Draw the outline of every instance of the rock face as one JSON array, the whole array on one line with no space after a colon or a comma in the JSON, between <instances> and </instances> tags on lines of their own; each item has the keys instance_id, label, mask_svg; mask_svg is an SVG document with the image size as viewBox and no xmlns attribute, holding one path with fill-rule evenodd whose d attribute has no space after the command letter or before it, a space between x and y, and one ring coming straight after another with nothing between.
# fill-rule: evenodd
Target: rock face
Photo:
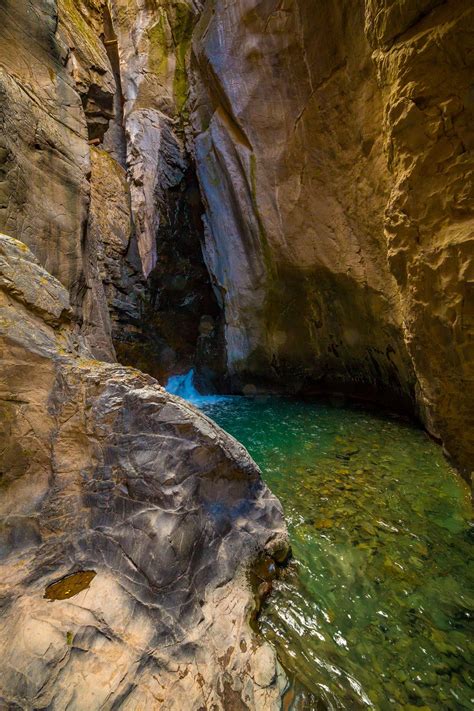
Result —
<instances>
[{"instance_id":1,"label":"rock face","mask_svg":"<svg viewBox=\"0 0 474 711\"><path fill-rule=\"evenodd\" d=\"M152 3L142 0L115 0L110 4L113 32L117 39L124 135L132 211L137 245L144 274L148 277L139 317L133 321L140 332L115 339L118 357L123 362L135 365L163 380L171 372L183 372L195 366L208 387L219 386L225 370L221 311L202 257L203 227L201 218L203 211L192 158L188 152L186 137L187 119L186 102L189 89L187 79L191 37L197 17L194 5L186 0ZM109 152L120 153L115 146L117 133L113 125L103 144Z\"/></svg>"},{"instance_id":2,"label":"rock face","mask_svg":"<svg viewBox=\"0 0 474 711\"><path fill-rule=\"evenodd\" d=\"M200 215L193 215L194 224L189 227L189 220L173 231L174 251L181 256L175 263L166 259L171 205L184 190L193 166L185 146L183 125L180 115L186 93L184 62L195 15L184 1L174 8L97 0L40 0L1 4L2 44L0 51L0 119L2 130L0 142L0 228L26 242L47 269L69 289L76 323L95 356L113 362L118 354L123 363L136 364L164 380L171 372L184 371L194 365L210 371L210 380L222 374L221 315L202 257ZM186 345L181 334L171 334L167 321L185 323ZM216 326L203 337L198 325L204 316ZM172 24L179 20L187 27L182 37ZM183 288L178 296L174 281L184 278ZM159 59L161 51L171 55L164 65ZM206 354L220 350L220 355L211 357ZM168 283L159 278L166 271ZM183 262L190 266L183 275Z\"/></svg>"},{"instance_id":3,"label":"rock face","mask_svg":"<svg viewBox=\"0 0 474 711\"><path fill-rule=\"evenodd\" d=\"M51 0L8 0L0 6L2 37L0 44L0 228L28 244L46 268L70 290L73 302L79 305L84 276L81 241L87 214L89 188L86 174L90 171L87 124L81 100L72 77L66 68L67 48L57 28L55 5Z\"/></svg>"},{"instance_id":4,"label":"rock face","mask_svg":"<svg viewBox=\"0 0 474 711\"><path fill-rule=\"evenodd\" d=\"M395 281L389 273L383 236L383 211L389 188L382 148L382 103L364 29L361 3L320 2L316 13L312 2L286 3L283 11L277 3L236 3L232 13L221 4L202 16L194 38L199 94L195 115L197 164L207 206L207 260L224 293L229 368L242 384L249 379L285 381L294 389L307 389L312 383L323 387L386 388L409 398L414 382L399 320ZM349 5L354 9L348 22Z\"/></svg>"},{"instance_id":5,"label":"rock face","mask_svg":"<svg viewBox=\"0 0 474 711\"><path fill-rule=\"evenodd\" d=\"M474 191L473 187L474 107L472 89L474 22L474 9L471 2L444 3L437 0L425 0L416 4L405 3L400 9L395 2L367 2L366 31L371 44L384 106L384 148L390 175L390 193L384 216L384 232L387 242L389 265L398 285L405 339L416 375L417 399L429 431L442 440L457 464L467 473L472 472L474 452Z\"/></svg>"},{"instance_id":6,"label":"rock face","mask_svg":"<svg viewBox=\"0 0 474 711\"><path fill-rule=\"evenodd\" d=\"M146 709L253 708L278 709L285 682L271 648L255 640L247 623L254 603L244 571L260 552L281 558L287 548L281 507L260 479L259 471L242 446L189 405L165 392L151 377L134 370L90 359L71 329L68 292L42 268L24 244L2 235L0 239L0 323L2 366L0 389L2 465L0 510L1 606L0 644L2 657L0 702L8 708Z\"/></svg>"},{"instance_id":7,"label":"rock face","mask_svg":"<svg viewBox=\"0 0 474 711\"><path fill-rule=\"evenodd\" d=\"M251 2L237 0L231 4L207 2L193 36L195 155L206 208L206 260L225 303L225 331L228 367L237 390L250 381L282 384L296 391L334 389L404 401L420 414L431 433L440 439L456 462L467 473L472 467L473 380L472 325L472 108L471 96L473 11L470 1L401 3L388 0L309 2Z\"/></svg>"},{"instance_id":8,"label":"rock face","mask_svg":"<svg viewBox=\"0 0 474 711\"><path fill-rule=\"evenodd\" d=\"M384 0L311 2L238 0L230 4L184 0L79 0L40 0L3 3L0 90L1 152L0 227L29 245L44 266L68 288L77 325L96 357L137 366L163 380L171 373L198 367L202 384L223 388L228 374L231 388L239 392L249 384L298 392L340 391L402 405L418 415L463 471L469 472L474 453L472 400L472 100L470 88L473 11L469 1L400 3Z\"/></svg>"},{"instance_id":9,"label":"rock face","mask_svg":"<svg viewBox=\"0 0 474 711\"><path fill-rule=\"evenodd\" d=\"M257 554L282 556L287 548L281 511L244 449L203 416L163 391L153 378L123 365L133 364L161 378L197 365L201 383L223 386L226 369L237 392L250 383L295 392L338 390L403 403L418 414L464 472L470 472L474 453L473 400L472 42L474 9L468 0L324 0L206 0L3 0L0 7L0 228L12 237L0 236L1 430L1 702L9 708L278 709L285 682L270 648L255 641L247 625L253 601L245 571Z\"/></svg>"}]
</instances>

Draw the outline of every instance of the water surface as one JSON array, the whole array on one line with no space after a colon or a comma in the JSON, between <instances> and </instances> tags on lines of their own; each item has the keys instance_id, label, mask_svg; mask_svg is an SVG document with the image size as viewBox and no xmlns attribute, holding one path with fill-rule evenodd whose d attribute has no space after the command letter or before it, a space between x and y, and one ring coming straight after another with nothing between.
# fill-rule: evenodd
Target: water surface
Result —
<instances>
[{"instance_id":1,"label":"water surface","mask_svg":"<svg viewBox=\"0 0 474 711\"><path fill-rule=\"evenodd\" d=\"M282 663L293 675L292 687L285 700L285 709L359 709L444 711L474 708L472 683L473 642L472 629L474 577L471 553L470 505L466 486L447 464L440 449L423 431L402 420L356 408L278 399L231 398L201 405L205 412L244 444L261 467L265 480L284 505L295 559L280 577L260 617L260 632L275 645Z\"/></svg>"}]
</instances>

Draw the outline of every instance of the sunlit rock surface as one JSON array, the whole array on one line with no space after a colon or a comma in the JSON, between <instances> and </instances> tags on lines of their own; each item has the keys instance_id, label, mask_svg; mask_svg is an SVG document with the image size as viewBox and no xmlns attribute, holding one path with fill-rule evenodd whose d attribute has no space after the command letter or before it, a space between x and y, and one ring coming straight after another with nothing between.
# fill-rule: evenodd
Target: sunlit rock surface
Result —
<instances>
[{"instance_id":1,"label":"sunlit rock surface","mask_svg":"<svg viewBox=\"0 0 474 711\"><path fill-rule=\"evenodd\" d=\"M417 399L429 431L441 439L457 465L467 474L474 469L474 209L473 168L474 133L472 83L473 68L474 8L471 2L441 2L437 0L401 4L386 1L367 3L366 32L370 41L384 104L384 150L390 175L390 193L384 216L384 234L387 241L389 267L397 281L403 318L404 335L417 378Z\"/></svg>"},{"instance_id":2,"label":"sunlit rock surface","mask_svg":"<svg viewBox=\"0 0 474 711\"><path fill-rule=\"evenodd\" d=\"M87 124L80 97L75 88L74 80L66 67L68 49L59 28L56 4L50 0L8 0L0 5L0 228L25 242L35 253L43 265L69 289L74 302L80 301L79 291L84 279L81 240L87 215L88 191L87 173L90 169Z\"/></svg>"},{"instance_id":3,"label":"sunlit rock surface","mask_svg":"<svg viewBox=\"0 0 474 711\"><path fill-rule=\"evenodd\" d=\"M189 405L165 392L153 379L134 370L89 359L71 331L68 292L42 268L24 244L2 235L0 239L0 324L2 359L0 390L2 460L0 638L1 658L0 699L8 708L95 709L171 709L228 708L278 709L285 682L272 649L254 639L248 624L254 603L245 569L264 550L281 558L287 546L281 507L261 480L259 470L241 445Z\"/></svg>"},{"instance_id":4,"label":"sunlit rock surface","mask_svg":"<svg viewBox=\"0 0 474 711\"><path fill-rule=\"evenodd\" d=\"M206 208L206 260L225 301L227 359L236 387L265 380L297 390L329 389L411 403L465 473L471 470L473 454L472 245L472 63L473 9L470 0L451 2L329 1L265 2L237 0L231 4L207 2L193 36L195 154Z\"/></svg>"}]
</instances>

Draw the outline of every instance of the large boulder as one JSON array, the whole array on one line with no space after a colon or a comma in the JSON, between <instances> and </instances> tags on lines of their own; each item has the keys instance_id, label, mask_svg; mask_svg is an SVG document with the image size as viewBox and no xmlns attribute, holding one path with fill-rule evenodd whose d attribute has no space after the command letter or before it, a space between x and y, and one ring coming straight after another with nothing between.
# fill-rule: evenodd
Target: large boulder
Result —
<instances>
[{"instance_id":1,"label":"large boulder","mask_svg":"<svg viewBox=\"0 0 474 711\"><path fill-rule=\"evenodd\" d=\"M183 709L278 708L285 682L272 649L255 638L248 625L254 601L246 571L259 554L283 558L288 544L280 505L261 480L259 470L244 448L207 418L180 399L167 394L151 377L129 368L92 360L71 328L68 292L41 267L25 244L0 235L0 343L2 362L0 389L0 447L2 451L0 517L0 597L1 701L7 708L52 709Z\"/></svg>"}]
</instances>

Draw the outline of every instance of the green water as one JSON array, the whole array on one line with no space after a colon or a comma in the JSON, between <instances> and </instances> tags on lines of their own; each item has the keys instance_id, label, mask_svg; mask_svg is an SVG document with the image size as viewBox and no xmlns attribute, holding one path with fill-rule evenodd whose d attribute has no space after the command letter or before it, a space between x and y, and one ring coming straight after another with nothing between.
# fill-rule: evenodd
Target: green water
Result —
<instances>
[{"instance_id":1,"label":"green water","mask_svg":"<svg viewBox=\"0 0 474 711\"><path fill-rule=\"evenodd\" d=\"M262 469L266 481L284 506L295 558L276 582L259 620L260 632L277 647L278 655L293 681L285 702L285 709L308 709L453 710L474 708L473 671L474 638L472 634L474 595L469 498L466 486L444 460L440 448L422 431L400 419L377 415L365 410L273 398L268 400L237 398L204 407L205 412L246 446Z\"/></svg>"}]
</instances>

